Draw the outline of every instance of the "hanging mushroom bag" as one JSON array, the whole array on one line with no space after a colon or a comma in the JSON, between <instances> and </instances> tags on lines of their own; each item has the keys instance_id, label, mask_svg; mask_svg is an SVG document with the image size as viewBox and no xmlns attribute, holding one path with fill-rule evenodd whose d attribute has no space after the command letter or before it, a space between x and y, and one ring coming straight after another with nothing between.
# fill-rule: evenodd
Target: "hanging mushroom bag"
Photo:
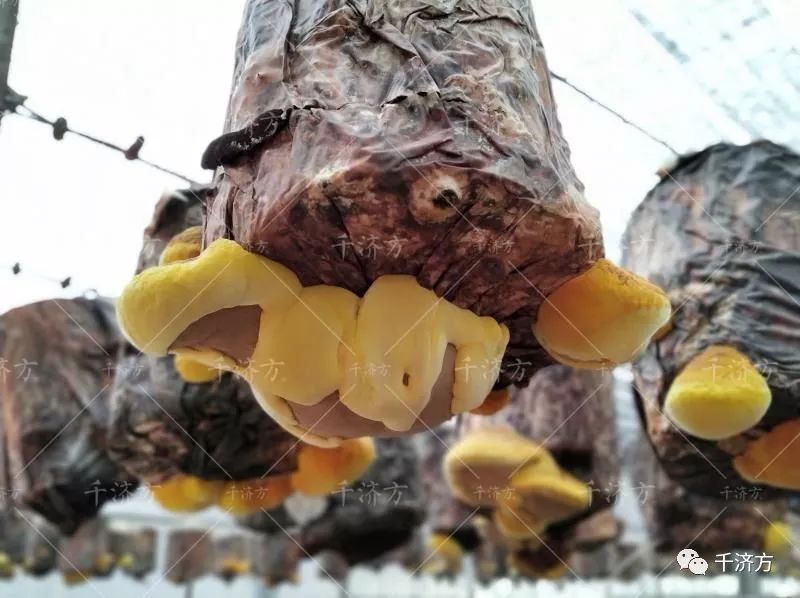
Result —
<instances>
[{"instance_id":1,"label":"hanging mushroom bag","mask_svg":"<svg viewBox=\"0 0 800 598\"><path fill-rule=\"evenodd\" d=\"M409 434L481 406L492 390L526 381L537 370L556 361L579 367L602 368L630 360L669 317L670 303L656 287L604 260L598 216L582 195L556 115L545 58L529 2L354 2L319 0L296 4L249 0L239 35L234 80L224 134L210 145L203 158L204 166L217 169L218 191L208 204L201 255L143 271L127 286L117 305L120 323L131 342L147 354L179 356L247 378L260 404L281 426L310 443L331 447L347 437Z\"/></svg>"}]
</instances>

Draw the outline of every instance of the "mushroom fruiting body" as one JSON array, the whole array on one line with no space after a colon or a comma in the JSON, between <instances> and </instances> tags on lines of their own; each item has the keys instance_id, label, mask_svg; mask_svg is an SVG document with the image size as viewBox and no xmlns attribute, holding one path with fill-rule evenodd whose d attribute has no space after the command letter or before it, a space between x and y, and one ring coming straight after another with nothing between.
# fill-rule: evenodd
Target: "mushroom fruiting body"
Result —
<instances>
[{"instance_id":1,"label":"mushroom fruiting body","mask_svg":"<svg viewBox=\"0 0 800 598\"><path fill-rule=\"evenodd\" d=\"M269 476L269 471L264 477L246 480L212 481L184 475L175 476L161 485L151 486L151 491L158 504L171 511L191 511L200 510L214 505L235 515L244 515L277 507L294 492L310 496L324 496L360 478L376 458L374 441L370 438L346 439L339 447L324 448L307 445L300 447L297 459L297 470L291 474Z\"/></svg>"},{"instance_id":2,"label":"mushroom fruiting body","mask_svg":"<svg viewBox=\"0 0 800 598\"><path fill-rule=\"evenodd\" d=\"M464 554L464 550L458 542L453 538L444 534L438 533L432 533L428 540L428 548L430 552L427 560L423 566L424 571L431 575L456 575L461 571Z\"/></svg>"},{"instance_id":3,"label":"mushroom fruiting body","mask_svg":"<svg viewBox=\"0 0 800 598\"><path fill-rule=\"evenodd\" d=\"M794 546L792 529L787 522L769 522L765 529L761 548L766 554L771 555L780 560L787 560L790 556Z\"/></svg>"},{"instance_id":4,"label":"mushroom fruiting body","mask_svg":"<svg viewBox=\"0 0 800 598\"><path fill-rule=\"evenodd\" d=\"M549 296L539 309L533 329L537 339L546 350L560 362L574 367L598 369L611 367L629 361L645 348L652 336L669 322L671 310L669 299L659 288L644 279L617 267L608 260L601 259L585 272L565 283Z\"/></svg>"},{"instance_id":5,"label":"mushroom fruiting body","mask_svg":"<svg viewBox=\"0 0 800 598\"><path fill-rule=\"evenodd\" d=\"M212 367L232 371L247 379L263 408L284 428L313 445L336 446L349 433L344 425L340 436L316 434L300 423L292 406L311 407L337 392L339 402L358 417L382 423L390 433L407 433L428 406L449 346L455 349L452 390L443 397L448 403L440 420L481 406L495 382L496 372L475 371L484 363L499 363L508 341L508 330L490 318L477 316L440 298L408 276L384 276L375 281L362 299L344 289L323 285L304 288L289 269L222 238L204 250L199 257L148 269L133 278L118 301L117 312L123 330L134 345L152 355L176 354ZM259 306L255 329L238 333L253 337L248 355L231 356L203 331L186 336L187 329L207 316L244 306Z\"/></svg>"},{"instance_id":6,"label":"mushroom fruiting body","mask_svg":"<svg viewBox=\"0 0 800 598\"><path fill-rule=\"evenodd\" d=\"M479 430L460 440L451 446L445 457L443 466L446 480L452 494L461 501L472 506L493 506L496 502L496 497L490 492L490 488L500 489L507 488L513 475L524 466L531 466L543 471L558 471L557 465L548 451L539 445L505 428L498 427Z\"/></svg>"},{"instance_id":7,"label":"mushroom fruiting body","mask_svg":"<svg viewBox=\"0 0 800 598\"><path fill-rule=\"evenodd\" d=\"M265 410L286 429L318 446L337 444L344 437L410 434L481 406L491 390L522 382L555 359L597 369L630 360L666 320L669 305L662 293L604 260L598 212L585 200L558 123L545 56L529 2L515 0L508 6L483 3L480 18L462 18L474 8L469 2L435 2L418 10L411 3L332 4L316 0L288 5L248 0L238 42L233 89L224 133L209 144L201 163L216 172L217 191L206 205L203 235L205 249L198 257L140 273L120 299L120 318L133 343L148 354L182 354L246 377ZM216 327L214 314L256 305L248 322ZM441 48L443 58L435 68L409 56L417 48ZM274 69L298 59L306 65L325 64L325 69ZM226 335L235 337L242 354L223 351ZM452 21L456 29L429 27L431 17ZM436 382L445 375L455 379L435 397ZM455 366L442 367L449 346L455 351ZM514 362L529 363L513 381ZM302 50L284 40L305 39ZM330 39L331 26L343 34Z\"/></svg>"},{"instance_id":8,"label":"mushroom fruiting body","mask_svg":"<svg viewBox=\"0 0 800 598\"><path fill-rule=\"evenodd\" d=\"M538 545L548 526L570 518L589 509L591 505L591 488L561 469L550 453L540 445L505 428L484 428L472 432L451 447L445 458L444 465L445 476L451 492L460 500L473 506L494 507L493 520L500 534L512 543L529 542Z\"/></svg>"},{"instance_id":9,"label":"mushroom fruiting body","mask_svg":"<svg viewBox=\"0 0 800 598\"><path fill-rule=\"evenodd\" d=\"M715 345L708 348L689 362L672 382L664 403L664 412L679 428L697 437L710 440L723 439L745 431L758 423L767 411L771 401L771 391L764 377L744 354L732 347Z\"/></svg>"},{"instance_id":10,"label":"mushroom fruiting body","mask_svg":"<svg viewBox=\"0 0 800 598\"><path fill-rule=\"evenodd\" d=\"M217 369L208 366L185 355L176 355L174 359L174 365L177 372L184 381L189 383L198 384L210 382L216 379L221 374Z\"/></svg>"},{"instance_id":11,"label":"mushroom fruiting body","mask_svg":"<svg viewBox=\"0 0 800 598\"><path fill-rule=\"evenodd\" d=\"M797 464L800 459L800 418L781 423L764 435L749 443L742 454L734 458L733 462L735 470L746 480L755 484L765 484L776 487L794 490L800 490L800 469Z\"/></svg>"},{"instance_id":12,"label":"mushroom fruiting body","mask_svg":"<svg viewBox=\"0 0 800 598\"><path fill-rule=\"evenodd\" d=\"M178 512L202 510L215 504L223 494L225 487L225 481L210 481L197 478L193 476L178 475L160 484L150 486L150 491L154 499L165 509Z\"/></svg>"},{"instance_id":13,"label":"mushroom fruiting body","mask_svg":"<svg viewBox=\"0 0 800 598\"><path fill-rule=\"evenodd\" d=\"M523 519L527 518L545 527L550 524L564 520L589 509L591 502L591 487L564 471L543 471L534 466L526 465L512 476L510 484L513 491L507 498L501 495L500 499L506 508L518 514Z\"/></svg>"},{"instance_id":14,"label":"mushroom fruiting body","mask_svg":"<svg viewBox=\"0 0 800 598\"><path fill-rule=\"evenodd\" d=\"M297 457L298 469L291 477L292 487L297 491L308 496L323 496L360 478L377 456L374 443L370 438L345 439L339 447L329 449L308 445L301 448Z\"/></svg>"}]
</instances>

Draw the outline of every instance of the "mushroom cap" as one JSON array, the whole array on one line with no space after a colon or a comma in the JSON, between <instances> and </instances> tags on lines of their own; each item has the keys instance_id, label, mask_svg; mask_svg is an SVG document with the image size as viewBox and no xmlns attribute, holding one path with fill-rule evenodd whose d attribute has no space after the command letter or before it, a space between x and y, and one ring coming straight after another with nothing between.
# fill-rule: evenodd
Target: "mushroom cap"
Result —
<instances>
[{"instance_id":1,"label":"mushroom cap","mask_svg":"<svg viewBox=\"0 0 800 598\"><path fill-rule=\"evenodd\" d=\"M298 470L290 476L293 489L310 496L321 496L329 494L359 479L374 461L376 457L375 445L371 438L345 439L340 446L333 448L324 448L308 445L302 447L298 455Z\"/></svg>"},{"instance_id":2,"label":"mushroom cap","mask_svg":"<svg viewBox=\"0 0 800 598\"><path fill-rule=\"evenodd\" d=\"M178 475L161 484L151 485L149 489L155 501L167 510L180 512L201 510L216 504L225 490L226 482L203 480L194 476Z\"/></svg>"},{"instance_id":3,"label":"mushroom cap","mask_svg":"<svg viewBox=\"0 0 800 598\"><path fill-rule=\"evenodd\" d=\"M608 368L629 361L644 350L652 336L669 322L671 309L670 301L661 289L644 279L620 268L605 259L600 259L585 272L565 283L549 296L539 309L533 331L541 345L562 363L575 367L597 369ZM586 305L590 297L592 305Z\"/></svg>"},{"instance_id":4,"label":"mushroom cap","mask_svg":"<svg viewBox=\"0 0 800 598\"><path fill-rule=\"evenodd\" d=\"M511 477L512 493L507 497L500 498L508 508L527 514L533 519L547 525L561 521L588 510L591 505L592 496L591 487L562 470L557 472L544 471L535 466L527 465Z\"/></svg>"},{"instance_id":5,"label":"mushroom cap","mask_svg":"<svg viewBox=\"0 0 800 598\"><path fill-rule=\"evenodd\" d=\"M734 458L733 462L735 470L744 479L754 484L761 484L794 490L800 490L800 470L797 465L800 458L800 419L793 419L779 424L764 435L750 442L746 447L743 453Z\"/></svg>"},{"instance_id":6,"label":"mushroom cap","mask_svg":"<svg viewBox=\"0 0 800 598\"><path fill-rule=\"evenodd\" d=\"M762 542L762 549L767 554L783 560L790 556L794 547L792 527L787 523L782 521L777 522L771 522L766 525Z\"/></svg>"},{"instance_id":7,"label":"mushroom cap","mask_svg":"<svg viewBox=\"0 0 800 598\"><path fill-rule=\"evenodd\" d=\"M772 398L770 388L765 378L746 356L733 347L714 345L699 354L684 367L673 381L665 398L664 413L681 429L697 437L712 440L727 438L745 431L757 424L767 412Z\"/></svg>"},{"instance_id":8,"label":"mushroom cap","mask_svg":"<svg viewBox=\"0 0 800 598\"><path fill-rule=\"evenodd\" d=\"M496 504L496 496L492 496L492 487L498 495L509 487L513 475L525 466L531 466L543 470L558 471L557 465L548 451L539 445L505 427L488 427L476 431L461 439L448 450L443 465L446 480L454 496L460 500L472 506L488 506Z\"/></svg>"}]
</instances>

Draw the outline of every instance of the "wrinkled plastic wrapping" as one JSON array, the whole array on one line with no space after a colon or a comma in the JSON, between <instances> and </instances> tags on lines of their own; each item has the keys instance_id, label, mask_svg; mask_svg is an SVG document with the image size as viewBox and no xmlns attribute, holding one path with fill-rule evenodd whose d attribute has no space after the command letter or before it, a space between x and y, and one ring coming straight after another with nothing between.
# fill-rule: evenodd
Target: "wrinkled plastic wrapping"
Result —
<instances>
[{"instance_id":1,"label":"wrinkled plastic wrapping","mask_svg":"<svg viewBox=\"0 0 800 598\"><path fill-rule=\"evenodd\" d=\"M0 403L2 410L3 469L5 498L38 512L67 535L74 532L82 523L95 515L107 500L126 497L136 489L136 480L113 461L106 444L111 381L116 353L123 340L115 322L113 303L103 298L81 298L42 301L16 308L0 316Z\"/></svg>"},{"instance_id":2,"label":"wrinkled plastic wrapping","mask_svg":"<svg viewBox=\"0 0 800 598\"><path fill-rule=\"evenodd\" d=\"M130 471L149 483L159 483L175 475L186 474L208 479L245 479L263 476L268 471L270 475L279 475L296 470L297 440L281 428L261 409L245 381L223 372L214 381L203 384L185 383L176 371L172 356L154 358L143 354L125 343L115 369L111 418L108 441L114 457ZM168 192L157 204L152 221L145 231L137 272L157 264L162 251L173 236L189 227L199 225L202 219L202 200L209 190Z\"/></svg>"},{"instance_id":3,"label":"wrinkled plastic wrapping","mask_svg":"<svg viewBox=\"0 0 800 598\"><path fill-rule=\"evenodd\" d=\"M404 438L375 439L377 458L357 482L336 491L328 497L328 508L323 515L304 525L299 534L299 542L311 556L323 550L331 550L339 553L351 564L370 561L408 542L425 518L425 501L420 482L418 458L410 439Z\"/></svg>"},{"instance_id":4,"label":"wrinkled plastic wrapping","mask_svg":"<svg viewBox=\"0 0 800 598\"><path fill-rule=\"evenodd\" d=\"M643 439L633 451L632 474L637 500L642 509L647 530L655 553L674 564L675 554L688 546L702 554L714 554L730 552L735 545L738 550L761 551L765 530L769 522L784 522L787 510L784 500L763 500L764 494L762 489L733 484L724 492L717 496L705 496L691 492L667 475L647 441Z\"/></svg>"},{"instance_id":5,"label":"wrinkled plastic wrapping","mask_svg":"<svg viewBox=\"0 0 800 598\"><path fill-rule=\"evenodd\" d=\"M474 524L473 517L476 513L475 509L460 502L452 496L444 476L443 461L448 448L456 441L455 428L452 424L447 423L429 432L416 435L413 439L420 456L420 478L425 494L425 503L427 507L426 521L432 531L441 533L456 540L466 550L472 550L479 542L478 532Z\"/></svg>"},{"instance_id":6,"label":"wrinkled plastic wrapping","mask_svg":"<svg viewBox=\"0 0 800 598\"><path fill-rule=\"evenodd\" d=\"M308 507L310 514L305 513L306 520L300 521L287 505L297 495L293 495L281 507L237 518L240 524L253 530L277 536L288 533L300 545L305 553L313 555L327 551L338 553L350 564L367 563L407 544L424 521L426 513L426 500L420 479L419 462L411 438L377 438L375 442L377 457L359 480L348 485L342 485L325 497L304 498L310 503L321 502L319 512L314 513L316 505Z\"/></svg>"},{"instance_id":7,"label":"wrinkled plastic wrapping","mask_svg":"<svg viewBox=\"0 0 800 598\"><path fill-rule=\"evenodd\" d=\"M650 192L633 215L624 239L624 264L667 290L674 310L672 331L650 346L634 367L636 398L652 444L668 474L692 491L718 497L726 489L746 485L732 467L732 458L743 451L748 441L780 423L797 417L800 398L800 199L796 193L800 183L800 156L783 147L762 140L742 147L722 143L680 159ZM745 354L766 378L774 398L766 415L754 429L716 443L686 436L673 427L661 411L668 388L681 369L702 350L714 344L732 345ZM764 488L766 496L781 494L778 489Z\"/></svg>"},{"instance_id":8,"label":"wrinkled plastic wrapping","mask_svg":"<svg viewBox=\"0 0 800 598\"><path fill-rule=\"evenodd\" d=\"M204 241L227 237L292 269L306 286L321 283L343 286L361 295L378 276L395 272L415 275L421 284L458 305L508 324L512 336L500 375L499 386L509 385L511 364L525 363L520 383L551 360L534 339L530 327L542 298L603 255L597 215L583 198L556 115L544 53L528 0L429 2L316 0L300 4L249 0L238 40L234 79L224 135L211 143L203 158L205 167L220 167L219 189L209 208Z\"/></svg>"}]
</instances>

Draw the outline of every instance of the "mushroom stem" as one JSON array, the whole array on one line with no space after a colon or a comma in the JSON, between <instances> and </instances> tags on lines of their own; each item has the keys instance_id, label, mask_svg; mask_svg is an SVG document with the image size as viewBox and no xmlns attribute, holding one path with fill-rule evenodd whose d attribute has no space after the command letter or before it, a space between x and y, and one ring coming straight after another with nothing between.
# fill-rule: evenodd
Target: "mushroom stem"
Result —
<instances>
[{"instance_id":1,"label":"mushroom stem","mask_svg":"<svg viewBox=\"0 0 800 598\"><path fill-rule=\"evenodd\" d=\"M759 422L766 412L771 402L771 391L764 377L744 354L729 346L715 345L708 348L689 362L674 379L665 399L664 412L678 428L699 438L710 440L718 440L744 432Z\"/></svg>"},{"instance_id":2,"label":"mushroom stem","mask_svg":"<svg viewBox=\"0 0 800 598\"><path fill-rule=\"evenodd\" d=\"M539 308L533 331L540 344L559 362L578 368L597 369L610 367L633 360L649 342L653 335L670 320L670 301L659 288L644 279L618 267L606 259L599 259L590 269L565 283L548 296Z\"/></svg>"}]
</instances>

